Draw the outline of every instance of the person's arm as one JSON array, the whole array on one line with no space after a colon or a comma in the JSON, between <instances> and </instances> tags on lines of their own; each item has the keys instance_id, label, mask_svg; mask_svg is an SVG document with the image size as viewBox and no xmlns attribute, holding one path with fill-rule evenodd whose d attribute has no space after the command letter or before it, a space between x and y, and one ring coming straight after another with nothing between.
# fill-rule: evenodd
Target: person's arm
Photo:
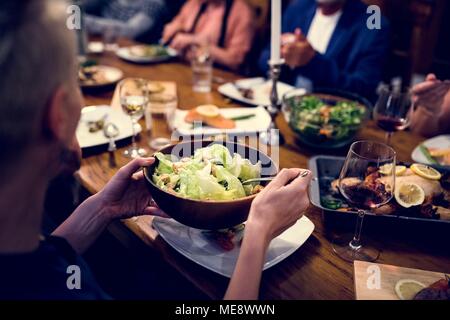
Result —
<instances>
[{"instance_id":1,"label":"person's arm","mask_svg":"<svg viewBox=\"0 0 450 320\"><path fill-rule=\"evenodd\" d=\"M199 8L196 8L195 1L191 0L185 3L182 7L177 15L171 22L166 24L163 31L162 38L163 43L169 44L172 39L177 32L182 31L185 27L187 17L193 14Z\"/></svg>"},{"instance_id":2,"label":"person's arm","mask_svg":"<svg viewBox=\"0 0 450 320\"><path fill-rule=\"evenodd\" d=\"M295 224L309 205L309 201L307 193L308 186L312 176L308 170L306 176L301 175L306 170L296 169L284 169L279 174L253 201L248 219L245 227L244 236L237 263L224 298L236 300L251 300L258 299L261 276L266 254L270 241Z\"/></svg>"},{"instance_id":3,"label":"person's arm","mask_svg":"<svg viewBox=\"0 0 450 320\"><path fill-rule=\"evenodd\" d=\"M106 30L111 29L115 31L117 36L123 36L128 38L133 39L144 33L153 27L156 20L143 13L138 13L126 22L119 21L119 20L104 18L96 16L90 15L85 15L84 21L87 28L90 33L95 34L103 34Z\"/></svg>"},{"instance_id":4,"label":"person's arm","mask_svg":"<svg viewBox=\"0 0 450 320\"><path fill-rule=\"evenodd\" d=\"M300 74L312 80L315 86L332 87L353 91L365 96L369 97L374 95L376 87L382 79L382 72L389 45L389 35L388 26L384 26L379 30L367 30L360 35L357 40L352 40L353 45L362 49L354 56L355 62L355 66L348 66L350 69L342 69L335 60L316 52L316 54L309 64L296 70Z\"/></svg>"},{"instance_id":5,"label":"person's arm","mask_svg":"<svg viewBox=\"0 0 450 320\"><path fill-rule=\"evenodd\" d=\"M246 56L250 50L255 30L253 12L245 3L237 2L230 13L227 34L224 48L215 45L210 47L210 51L214 61L233 70L237 70L245 60Z\"/></svg>"},{"instance_id":6,"label":"person's arm","mask_svg":"<svg viewBox=\"0 0 450 320\"><path fill-rule=\"evenodd\" d=\"M246 226L244 237L241 247L239 257L225 296L225 299L254 300L258 299L260 282L267 249L270 241L260 234L255 229L250 226Z\"/></svg>"},{"instance_id":7,"label":"person's arm","mask_svg":"<svg viewBox=\"0 0 450 320\"><path fill-rule=\"evenodd\" d=\"M137 12L136 14L126 21L122 21L115 19L99 17L100 16L86 14L84 17L85 24L89 32L95 34L103 34L107 29L112 29L116 32L117 36L123 36L132 39L134 39L139 36L152 29L160 18L165 14L165 6L163 2L152 2L147 6L145 11Z\"/></svg>"},{"instance_id":8,"label":"person's arm","mask_svg":"<svg viewBox=\"0 0 450 320\"><path fill-rule=\"evenodd\" d=\"M132 161L120 169L117 173L100 192L92 196L82 203L52 234L66 239L76 252L83 253L97 238L108 225L112 221L116 219L123 219L145 214L165 216L158 208L149 206L151 201L151 197L146 187L142 172L135 173L142 167L150 165L155 160L152 158L140 158Z\"/></svg>"}]
</instances>

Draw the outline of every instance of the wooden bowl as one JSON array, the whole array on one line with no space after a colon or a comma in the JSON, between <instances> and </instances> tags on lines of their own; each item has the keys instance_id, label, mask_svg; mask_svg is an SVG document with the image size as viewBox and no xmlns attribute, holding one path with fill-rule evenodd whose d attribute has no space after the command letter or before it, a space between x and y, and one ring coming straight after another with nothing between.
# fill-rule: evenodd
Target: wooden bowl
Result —
<instances>
[{"instance_id":1,"label":"wooden bowl","mask_svg":"<svg viewBox=\"0 0 450 320\"><path fill-rule=\"evenodd\" d=\"M245 221L248 216L251 204L256 195L253 195L234 200L221 201L207 200L195 200L186 198L160 189L152 180L153 173L157 165L157 161L152 165L143 169L149 191L157 205L172 218L185 225L199 229L214 230L232 227ZM274 162L265 154L248 146L230 142L194 141L190 141L167 146L160 150L161 153L175 155L177 158L188 157L194 154L195 150L209 145L218 143L224 145L230 150L231 154L236 153L240 154L244 158L249 158L249 154L257 155L255 162L253 155L250 160L255 164L259 159L262 165L264 176L276 175L277 168Z\"/></svg>"}]
</instances>

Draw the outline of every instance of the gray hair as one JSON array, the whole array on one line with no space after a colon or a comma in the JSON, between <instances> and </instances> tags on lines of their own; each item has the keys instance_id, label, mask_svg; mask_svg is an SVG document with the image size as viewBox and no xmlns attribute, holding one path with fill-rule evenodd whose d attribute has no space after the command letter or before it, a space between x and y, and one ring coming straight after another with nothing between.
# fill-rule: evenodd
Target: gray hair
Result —
<instances>
[{"instance_id":1,"label":"gray hair","mask_svg":"<svg viewBox=\"0 0 450 320\"><path fill-rule=\"evenodd\" d=\"M65 26L66 17L65 12L66 2L61 0L1 0L0 5L0 146L1 150L0 165L4 165L21 154L29 144L34 142L34 138L44 130L41 125L46 106L52 94L59 85L66 83L75 74L75 47L73 35Z\"/></svg>"}]
</instances>

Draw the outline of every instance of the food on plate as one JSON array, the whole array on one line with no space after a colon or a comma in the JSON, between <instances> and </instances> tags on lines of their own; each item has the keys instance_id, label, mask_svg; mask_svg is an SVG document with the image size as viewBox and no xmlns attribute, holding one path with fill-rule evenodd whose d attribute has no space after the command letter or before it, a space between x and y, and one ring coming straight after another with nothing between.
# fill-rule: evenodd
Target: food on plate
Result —
<instances>
[{"instance_id":1,"label":"food on plate","mask_svg":"<svg viewBox=\"0 0 450 320\"><path fill-rule=\"evenodd\" d=\"M132 55L137 57L148 58L156 57L167 56L169 55L168 51L164 46L158 45L136 45L138 46L133 46L129 48L129 53Z\"/></svg>"},{"instance_id":2,"label":"food on plate","mask_svg":"<svg viewBox=\"0 0 450 320\"><path fill-rule=\"evenodd\" d=\"M203 233L206 237L210 239L225 251L230 251L234 249L241 242L243 237L245 225L241 224L234 227L220 230L203 231Z\"/></svg>"},{"instance_id":3,"label":"food on plate","mask_svg":"<svg viewBox=\"0 0 450 320\"><path fill-rule=\"evenodd\" d=\"M104 129L105 121L108 115L106 115L101 118L101 119L94 121L88 121L87 124L88 128L90 133L95 133Z\"/></svg>"},{"instance_id":4,"label":"food on plate","mask_svg":"<svg viewBox=\"0 0 450 320\"><path fill-rule=\"evenodd\" d=\"M395 286L395 291L400 300L413 300L416 295L417 294L423 289L427 287L422 283L418 281L410 279L402 279L397 282Z\"/></svg>"},{"instance_id":5,"label":"food on plate","mask_svg":"<svg viewBox=\"0 0 450 320\"><path fill-rule=\"evenodd\" d=\"M395 199L402 207L407 208L414 206L421 205L425 200L425 193L423 189L418 184L412 183L403 182L398 184L395 188Z\"/></svg>"},{"instance_id":6,"label":"food on plate","mask_svg":"<svg viewBox=\"0 0 450 320\"><path fill-rule=\"evenodd\" d=\"M392 173L392 164L386 164L382 166L381 166L379 170L380 173L384 175L391 175ZM406 167L406 166L401 165L397 165L395 168L395 175L398 176L399 176L405 173L407 168Z\"/></svg>"},{"instance_id":7,"label":"food on plate","mask_svg":"<svg viewBox=\"0 0 450 320\"><path fill-rule=\"evenodd\" d=\"M450 300L450 277L447 275L445 275L445 278L437 281L426 288L421 289L414 297L414 300Z\"/></svg>"},{"instance_id":8,"label":"food on plate","mask_svg":"<svg viewBox=\"0 0 450 320\"><path fill-rule=\"evenodd\" d=\"M435 169L426 165L422 164L417 164L417 163L410 166L411 170L416 174L424 178L431 180L440 180L441 176L441 174Z\"/></svg>"},{"instance_id":9,"label":"food on plate","mask_svg":"<svg viewBox=\"0 0 450 320\"><path fill-rule=\"evenodd\" d=\"M450 148L429 148L424 145L420 145L420 147L419 147L421 151L430 163L434 164L438 164L448 166L450 166Z\"/></svg>"},{"instance_id":10,"label":"food on plate","mask_svg":"<svg viewBox=\"0 0 450 320\"><path fill-rule=\"evenodd\" d=\"M104 71L99 66L95 65L90 65L86 66L82 66L79 68L78 75L79 83L82 85L98 85L108 83L108 80Z\"/></svg>"},{"instance_id":11,"label":"food on plate","mask_svg":"<svg viewBox=\"0 0 450 320\"><path fill-rule=\"evenodd\" d=\"M258 178L261 176L261 163L252 164L249 159L244 159L238 154L231 155L229 151L224 145L214 144L210 146L196 150L193 156L180 159L176 161L172 161L170 155L165 155L161 153L156 153L155 156L159 161L152 177L153 182L161 189L189 199L202 200L232 200L242 198L256 193L262 190L262 186L256 183L243 185L242 182L249 179Z\"/></svg>"},{"instance_id":12,"label":"food on plate","mask_svg":"<svg viewBox=\"0 0 450 320\"><path fill-rule=\"evenodd\" d=\"M450 220L450 173L442 174L436 169L419 164L413 164L409 167L401 165L396 167L396 174L394 196L390 202L378 208L372 210L373 213L381 215L397 214L404 216L414 216L418 217L445 220ZM342 182L348 188L354 187L363 190L373 190L374 193L390 188L391 179L387 176L392 172L392 165L381 166L378 171L370 166L367 170L367 175L363 182L358 178L345 178ZM321 202L324 207L331 210L337 210L345 212L355 210L341 195L339 189L339 179L335 179L329 183L328 194L321 197ZM439 175L440 179L436 180Z\"/></svg>"},{"instance_id":13,"label":"food on plate","mask_svg":"<svg viewBox=\"0 0 450 320\"><path fill-rule=\"evenodd\" d=\"M348 101L340 101L333 105L328 104L318 97L314 96L306 96L300 97L296 96L289 99L289 104L291 107L290 126L304 137L311 141L343 140L348 138L355 134L364 119L366 112L366 108L356 102Z\"/></svg>"},{"instance_id":14,"label":"food on plate","mask_svg":"<svg viewBox=\"0 0 450 320\"><path fill-rule=\"evenodd\" d=\"M236 88L243 98L251 100L255 99L254 98L254 90L251 88L243 87L236 84L234 84L235 88Z\"/></svg>"},{"instance_id":15,"label":"food on plate","mask_svg":"<svg viewBox=\"0 0 450 320\"><path fill-rule=\"evenodd\" d=\"M154 94L163 92L165 90L164 86L161 83L153 81L148 83L148 90L150 94Z\"/></svg>"},{"instance_id":16,"label":"food on plate","mask_svg":"<svg viewBox=\"0 0 450 320\"><path fill-rule=\"evenodd\" d=\"M220 129L231 129L235 128L235 121L231 119L227 119L220 114L220 110L217 106L213 105L202 105L190 110L187 114L185 118L185 122L191 123L200 122L212 127Z\"/></svg>"}]
</instances>

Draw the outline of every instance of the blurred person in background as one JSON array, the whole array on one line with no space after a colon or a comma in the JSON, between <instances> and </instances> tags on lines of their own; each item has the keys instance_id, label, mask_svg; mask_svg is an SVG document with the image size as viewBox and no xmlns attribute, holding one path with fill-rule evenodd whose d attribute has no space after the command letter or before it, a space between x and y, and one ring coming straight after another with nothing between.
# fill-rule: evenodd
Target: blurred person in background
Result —
<instances>
[{"instance_id":1,"label":"blurred person in background","mask_svg":"<svg viewBox=\"0 0 450 320\"><path fill-rule=\"evenodd\" d=\"M101 191L85 200L70 216L49 235L42 235L41 228L45 195L50 181L61 172L76 169L80 163L80 150L75 134L83 101L78 85L75 37L72 31L66 28L66 2L59 0L0 1L0 115L0 143L2 150L0 161L0 289L0 299L108 299L109 297L98 284L81 255L91 246L112 221L145 214L165 216L157 207L151 205L152 199L146 187L141 168L153 164L154 158L138 158L119 169ZM307 191L312 175L308 170L305 176L300 176L302 169L284 169L254 200L251 207L237 264L224 298L231 299L254 299L258 297L260 280L266 252L271 240L296 222L309 205ZM77 269L81 285L77 288L69 287L70 277Z\"/></svg>"},{"instance_id":2,"label":"blurred person in background","mask_svg":"<svg viewBox=\"0 0 450 320\"><path fill-rule=\"evenodd\" d=\"M83 17L85 25L89 33L102 35L110 32L110 36L119 37L124 37L143 42L152 43L157 42L161 35L162 29L169 18L169 7L164 0L79 0L85 12Z\"/></svg>"},{"instance_id":3,"label":"blurred person in background","mask_svg":"<svg viewBox=\"0 0 450 320\"><path fill-rule=\"evenodd\" d=\"M389 45L389 30L386 19L381 17L381 29L369 29L366 22L370 16L367 12L367 6L358 0L295 0L285 9L282 21L282 55L287 66L281 74L283 80L299 87L303 87L310 90L317 87L339 89L356 93L374 101L376 88L382 78L382 72ZM260 57L259 66L262 71L267 72L270 48L266 48Z\"/></svg>"},{"instance_id":4,"label":"blurred person in background","mask_svg":"<svg viewBox=\"0 0 450 320\"><path fill-rule=\"evenodd\" d=\"M233 70L238 70L240 66L244 63L245 59L251 48L255 31L254 18L254 13L247 3L243 0L187 0L178 15L168 24L164 28L162 41L178 51L188 60L190 57L190 50L192 46L209 46L209 51L215 63Z\"/></svg>"},{"instance_id":5,"label":"blurred person in background","mask_svg":"<svg viewBox=\"0 0 450 320\"><path fill-rule=\"evenodd\" d=\"M412 90L415 108L414 108L411 119L411 130L422 135L429 137L441 134L450 134L450 80L442 81L436 78L435 74L429 74L424 82L414 86Z\"/></svg>"}]
</instances>

